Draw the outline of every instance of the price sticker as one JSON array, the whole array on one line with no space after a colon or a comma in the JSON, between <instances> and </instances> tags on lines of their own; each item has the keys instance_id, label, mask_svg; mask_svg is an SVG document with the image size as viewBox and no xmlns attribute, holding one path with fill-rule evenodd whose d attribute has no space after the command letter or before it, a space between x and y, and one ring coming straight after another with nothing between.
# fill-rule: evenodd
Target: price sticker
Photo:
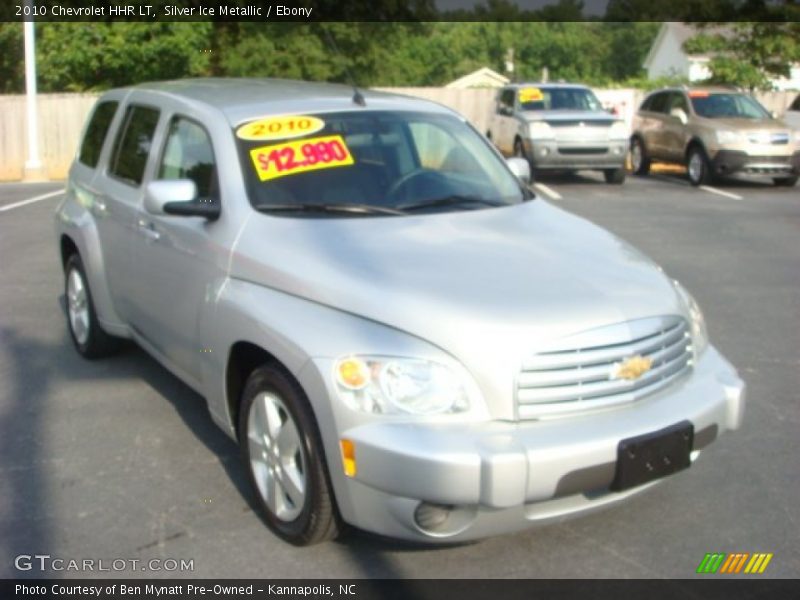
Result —
<instances>
[{"instance_id":1,"label":"price sticker","mask_svg":"<svg viewBox=\"0 0 800 600\"><path fill-rule=\"evenodd\" d=\"M354 160L341 135L332 135L282 143L255 148L249 152L260 181L266 181L286 176L315 170L353 165Z\"/></svg>"},{"instance_id":2,"label":"price sticker","mask_svg":"<svg viewBox=\"0 0 800 600\"><path fill-rule=\"evenodd\" d=\"M544 100L544 96L542 92L539 88L521 88L518 93L520 103L537 102Z\"/></svg>"}]
</instances>

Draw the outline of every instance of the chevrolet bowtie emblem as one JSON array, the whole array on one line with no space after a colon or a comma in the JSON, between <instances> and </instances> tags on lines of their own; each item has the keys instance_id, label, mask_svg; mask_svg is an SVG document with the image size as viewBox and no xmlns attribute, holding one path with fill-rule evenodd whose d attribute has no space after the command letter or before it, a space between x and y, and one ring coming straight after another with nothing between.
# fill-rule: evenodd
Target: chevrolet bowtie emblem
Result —
<instances>
[{"instance_id":1,"label":"chevrolet bowtie emblem","mask_svg":"<svg viewBox=\"0 0 800 600\"><path fill-rule=\"evenodd\" d=\"M636 355L616 364L612 370L611 377L613 379L635 380L639 378L652 368L652 359Z\"/></svg>"}]
</instances>

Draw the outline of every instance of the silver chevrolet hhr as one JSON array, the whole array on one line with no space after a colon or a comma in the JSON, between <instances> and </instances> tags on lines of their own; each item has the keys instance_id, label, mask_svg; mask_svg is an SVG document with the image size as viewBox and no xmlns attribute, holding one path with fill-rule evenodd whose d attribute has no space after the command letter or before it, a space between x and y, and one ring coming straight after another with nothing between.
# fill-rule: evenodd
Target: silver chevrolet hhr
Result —
<instances>
[{"instance_id":1,"label":"silver chevrolet hhr","mask_svg":"<svg viewBox=\"0 0 800 600\"><path fill-rule=\"evenodd\" d=\"M708 342L702 314L689 293L643 255L609 232L536 198L526 187L527 163L503 157L458 114L433 102L339 86L286 81L205 79L143 85L104 93L89 118L55 222L65 276L68 329L79 353L93 359L112 352L120 338L131 338L206 399L213 419L240 444L252 485L271 529L293 544L310 544L334 537L345 523L390 536L423 541L457 541L513 531L620 501L689 466L721 432L740 427L746 389L733 367Z\"/></svg>"}]
</instances>

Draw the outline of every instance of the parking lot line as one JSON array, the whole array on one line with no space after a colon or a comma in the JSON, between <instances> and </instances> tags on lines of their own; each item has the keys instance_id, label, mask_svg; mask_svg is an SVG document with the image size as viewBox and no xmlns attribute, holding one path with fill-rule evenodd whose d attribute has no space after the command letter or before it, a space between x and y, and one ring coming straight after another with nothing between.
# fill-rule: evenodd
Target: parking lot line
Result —
<instances>
[{"instance_id":1,"label":"parking lot line","mask_svg":"<svg viewBox=\"0 0 800 600\"><path fill-rule=\"evenodd\" d=\"M56 191L44 194L31 198L10 204L0 207L0 212L4 212L10 210L30 204L50 198L64 193L65 189L61 189Z\"/></svg>"},{"instance_id":2,"label":"parking lot line","mask_svg":"<svg viewBox=\"0 0 800 600\"><path fill-rule=\"evenodd\" d=\"M561 200L562 196L557 192L544 184L538 182L533 184L533 187L540 191L544 195L551 199L557 200Z\"/></svg>"},{"instance_id":3,"label":"parking lot line","mask_svg":"<svg viewBox=\"0 0 800 600\"><path fill-rule=\"evenodd\" d=\"M722 196L737 200L743 200L742 196L721 190L708 186L702 185L704 186L699 186L702 190Z\"/></svg>"}]
</instances>

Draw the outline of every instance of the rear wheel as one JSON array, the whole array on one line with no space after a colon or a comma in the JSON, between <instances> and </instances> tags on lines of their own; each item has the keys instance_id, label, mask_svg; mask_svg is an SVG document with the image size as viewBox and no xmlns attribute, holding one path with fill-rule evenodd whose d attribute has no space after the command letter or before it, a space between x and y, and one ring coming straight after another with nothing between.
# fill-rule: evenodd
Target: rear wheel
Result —
<instances>
[{"instance_id":1,"label":"rear wheel","mask_svg":"<svg viewBox=\"0 0 800 600\"><path fill-rule=\"evenodd\" d=\"M624 168L620 168L616 169L607 169L603 171L604 176L606 183L611 184L622 184L626 178L626 174Z\"/></svg>"},{"instance_id":2,"label":"rear wheel","mask_svg":"<svg viewBox=\"0 0 800 600\"><path fill-rule=\"evenodd\" d=\"M798 180L798 176L792 176L788 177L784 177L774 178L773 181L776 186L787 187L792 187L796 184Z\"/></svg>"},{"instance_id":3,"label":"rear wheel","mask_svg":"<svg viewBox=\"0 0 800 600\"><path fill-rule=\"evenodd\" d=\"M67 323L71 338L77 351L84 357L90 359L100 358L111 355L119 348L120 340L106 333L100 326L94 306L83 264L79 255L75 253L68 258L65 267L65 292L67 316Z\"/></svg>"},{"instance_id":4,"label":"rear wheel","mask_svg":"<svg viewBox=\"0 0 800 600\"><path fill-rule=\"evenodd\" d=\"M240 444L250 480L268 524L273 531L290 543L301 546L310 545L334 538L338 535L339 523L319 433L310 407L302 389L286 372L274 365L268 365L256 369L247 380L243 394L238 427Z\"/></svg>"},{"instance_id":5,"label":"rear wheel","mask_svg":"<svg viewBox=\"0 0 800 600\"><path fill-rule=\"evenodd\" d=\"M636 137L631 140L630 156L631 158L631 165L633 173L637 175L646 175L650 172L651 161L647 154L646 150L643 143L640 138Z\"/></svg>"},{"instance_id":6,"label":"rear wheel","mask_svg":"<svg viewBox=\"0 0 800 600\"><path fill-rule=\"evenodd\" d=\"M687 156L687 173L690 183L695 186L703 185L711 183L713 179L711 166L706 154L702 147L695 145L689 149Z\"/></svg>"}]
</instances>

